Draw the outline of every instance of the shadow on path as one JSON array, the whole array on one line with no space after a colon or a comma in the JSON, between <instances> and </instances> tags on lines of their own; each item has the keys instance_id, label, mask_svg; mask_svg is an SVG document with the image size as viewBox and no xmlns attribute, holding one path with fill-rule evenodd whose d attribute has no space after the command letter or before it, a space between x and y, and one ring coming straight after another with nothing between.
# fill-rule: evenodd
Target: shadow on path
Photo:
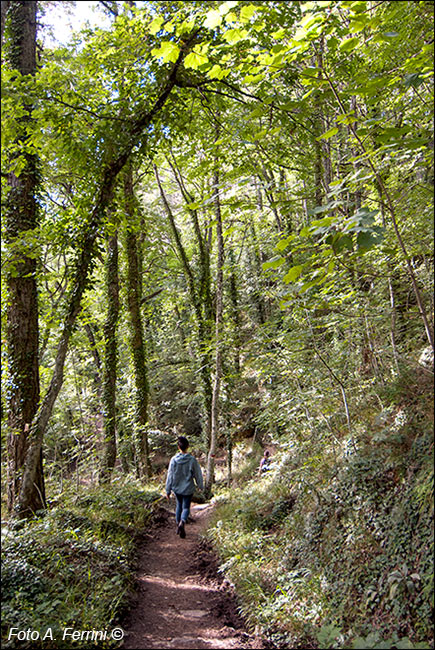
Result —
<instances>
[{"instance_id":1,"label":"shadow on path","mask_svg":"<svg viewBox=\"0 0 435 650\"><path fill-rule=\"evenodd\" d=\"M165 512L164 523L156 529L139 550L140 560L137 576L138 588L136 599L123 625L126 634L123 649L139 650L175 648L184 649L220 648L230 650L234 648L264 648L261 639L248 635L236 610L236 605L233 596L209 575L214 573L207 565L212 557L200 544L199 535L204 529L211 511L211 505L194 505L191 510L193 521L186 526L186 539L181 539L177 536L174 517Z\"/></svg>"}]
</instances>

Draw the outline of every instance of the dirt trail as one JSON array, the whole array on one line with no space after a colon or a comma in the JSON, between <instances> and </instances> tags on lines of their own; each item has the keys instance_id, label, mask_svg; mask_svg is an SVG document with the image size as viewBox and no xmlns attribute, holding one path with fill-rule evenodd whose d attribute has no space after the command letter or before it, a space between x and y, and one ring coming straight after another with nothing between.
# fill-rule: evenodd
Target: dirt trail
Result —
<instances>
[{"instance_id":1,"label":"dirt trail","mask_svg":"<svg viewBox=\"0 0 435 650\"><path fill-rule=\"evenodd\" d=\"M123 648L136 650L173 648L182 649L220 648L230 650L234 648L265 648L260 639L252 636L247 633L237 612L234 597L217 578L213 554L199 541L199 533L205 528L211 509L208 504L192 506L191 514L194 521L186 525L186 539L180 539L176 532L174 516L165 512L160 526L153 530L153 536L145 540L141 549L138 575L138 590L136 601L123 625L126 633Z\"/></svg>"}]
</instances>

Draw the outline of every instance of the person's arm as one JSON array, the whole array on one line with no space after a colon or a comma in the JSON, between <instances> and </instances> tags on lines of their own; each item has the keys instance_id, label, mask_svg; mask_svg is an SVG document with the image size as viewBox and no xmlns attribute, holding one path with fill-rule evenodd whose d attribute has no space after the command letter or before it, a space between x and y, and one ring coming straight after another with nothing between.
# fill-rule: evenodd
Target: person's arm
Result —
<instances>
[{"instance_id":1,"label":"person's arm","mask_svg":"<svg viewBox=\"0 0 435 650\"><path fill-rule=\"evenodd\" d=\"M169 497L172 489L173 471L173 460L171 459L168 470L167 478L166 483L166 494L169 499Z\"/></svg>"},{"instance_id":2,"label":"person's arm","mask_svg":"<svg viewBox=\"0 0 435 650\"><path fill-rule=\"evenodd\" d=\"M199 489L202 490L204 486L203 483L203 478L201 469L199 464L197 460L194 457L193 471L194 469L194 477L196 482Z\"/></svg>"}]
</instances>

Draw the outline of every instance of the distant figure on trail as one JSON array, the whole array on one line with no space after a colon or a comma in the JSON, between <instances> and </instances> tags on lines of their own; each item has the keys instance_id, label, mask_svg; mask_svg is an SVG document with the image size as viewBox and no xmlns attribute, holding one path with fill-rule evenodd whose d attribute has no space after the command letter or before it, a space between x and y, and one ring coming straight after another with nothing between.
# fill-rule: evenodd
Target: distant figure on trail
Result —
<instances>
[{"instance_id":1,"label":"distant figure on trail","mask_svg":"<svg viewBox=\"0 0 435 650\"><path fill-rule=\"evenodd\" d=\"M172 490L175 495L177 503L175 516L177 525L177 533L182 538L186 537L185 527L190 511L191 502L196 482L199 489L203 490L203 478L200 466L198 462L187 450L189 446L188 440L183 436L179 436L177 440L179 451L170 461L168 471L166 483L166 497L168 501Z\"/></svg>"},{"instance_id":2,"label":"distant figure on trail","mask_svg":"<svg viewBox=\"0 0 435 650\"><path fill-rule=\"evenodd\" d=\"M259 471L258 470L259 475L260 475L266 472L270 469L270 465L271 459L269 450L265 450L263 457L260 462Z\"/></svg>"}]
</instances>

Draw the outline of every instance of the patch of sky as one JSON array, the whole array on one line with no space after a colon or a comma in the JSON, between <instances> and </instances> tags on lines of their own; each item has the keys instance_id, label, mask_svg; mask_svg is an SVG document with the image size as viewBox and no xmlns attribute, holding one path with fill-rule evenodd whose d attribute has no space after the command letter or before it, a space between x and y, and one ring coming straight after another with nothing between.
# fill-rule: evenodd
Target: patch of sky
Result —
<instances>
[{"instance_id":1,"label":"patch of sky","mask_svg":"<svg viewBox=\"0 0 435 650\"><path fill-rule=\"evenodd\" d=\"M102 3L95 0L69 0L61 2L46 2L43 7L39 22L40 26L39 35L45 46L50 47L70 44L74 38L74 34L85 28L93 29L97 28L108 29L113 22L114 15L103 9ZM143 9L147 3L146 1L136 1L135 11ZM118 2L119 13L123 11L122 3Z\"/></svg>"},{"instance_id":2,"label":"patch of sky","mask_svg":"<svg viewBox=\"0 0 435 650\"><path fill-rule=\"evenodd\" d=\"M101 10L101 3L94 1L85 1L81 0L77 2L47 2L44 10L44 14L40 19L40 26L39 35L46 47L53 47L69 44L73 39L75 33L86 27L91 28L99 27L104 29L109 27L112 21L110 17Z\"/></svg>"}]
</instances>

